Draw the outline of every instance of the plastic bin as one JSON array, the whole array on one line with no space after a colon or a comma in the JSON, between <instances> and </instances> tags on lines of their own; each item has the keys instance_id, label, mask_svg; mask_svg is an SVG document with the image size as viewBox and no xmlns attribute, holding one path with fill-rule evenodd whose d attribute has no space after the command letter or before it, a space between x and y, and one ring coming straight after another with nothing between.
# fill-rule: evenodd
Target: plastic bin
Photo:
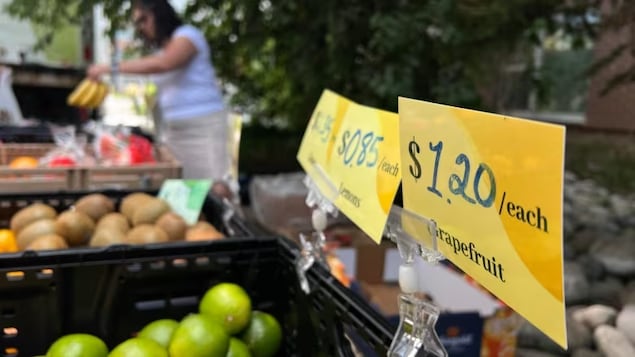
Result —
<instances>
[{"instance_id":1,"label":"plastic bin","mask_svg":"<svg viewBox=\"0 0 635 357\"><path fill-rule=\"evenodd\" d=\"M306 296L299 287L294 262L298 255L297 248L283 238L254 238L240 238L180 245L155 245L51 254L46 252L30 255L13 255L0 260L0 326L5 335L0 340L0 352L16 352L12 356L31 356L45 353L50 343L63 334L82 332L97 334L112 348L150 321L161 318L181 319L189 313L197 311L199 299L210 286L223 281L235 282L243 286L252 298L253 308L272 313L282 324L284 340L279 356L354 356L350 341L356 341L357 347L366 351L364 355L385 356L394 332L386 320L360 298L341 285L321 266L315 265L306 274L314 292Z\"/></svg>"},{"instance_id":2,"label":"plastic bin","mask_svg":"<svg viewBox=\"0 0 635 357\"><path fill-rule=\"evenodd\" d=\"M118 210L120 202L124 197L134 191L118 190L103 190L95 191L58 192L0 194L0 228L4 228L8 227L12 216L20 209L36 202L46 203L54 208L59 212L67 209L83 196L92 193L101 193L112 199L115 203L116 210ZM208 195L202 209L202 213L208 221L227 236L253 236L260 232L252 226L235 215L224 217L228 211L226 207L218 197ZM151 190L140 190L135 192L144 192L156 197L157 191ZM0 254L0 261L4 255Z\"/></svg>"},{"instance_id":3,"label":"plastic bin","mask_svg":"<svg viewBox=\"0 0 635 357\"><path fill-rule=\"evenodd\" d=\"M0 126L0 141L7 143L52 143L53 139L49 127L45 125L39 125L35 126Z\"/></svg>"},{"instance_id":4,"label":"plastic bin","mask_svg":"<svg viewBox=\"0 0 635 357\"><path fill-rule=\"evenodd\" d=\"M156 147L157 162L123 166L77 166L61 168L50 168L42 167L30 169L15 169L8 166L15 157L22 156L30 156L39 159L55 148L55 144L35 143L0 143L0 192L36 192L62 190L67 191L78 191L108 189L158 189L165 179L182 177L182 166L165 146ZM90 153L91 146L86 148Z\"/></svg>"}]
</instances>

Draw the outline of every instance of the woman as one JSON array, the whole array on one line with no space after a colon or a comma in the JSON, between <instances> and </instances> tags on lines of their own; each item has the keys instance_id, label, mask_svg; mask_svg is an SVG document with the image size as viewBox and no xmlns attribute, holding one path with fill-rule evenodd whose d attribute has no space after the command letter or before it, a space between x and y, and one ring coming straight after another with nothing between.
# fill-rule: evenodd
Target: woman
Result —
<instances>
[{"instance_id":1,"label":"woman","mask_svg":"<svg viewBox=\"0 0 635 357\"><path fill-rule=\"evenodd\" d=\"M91 66L88 70L88 76L96 79L115 70L121 73L151 75L158 88L158 104L161 115L161 130L163 138L170 149L183 166L183 177L187 179L208 179L221 180L229 173L230 157L228 151L228 118L221 91L217 83L215 71L211 63L210 49L203 34L193 26L182 23L172 6L165 0L133 0L132 17L135 28L146 43L157 50L154 54L148 56L119 63L118 68L100 64Z\"/></svg>"}]
</instances>

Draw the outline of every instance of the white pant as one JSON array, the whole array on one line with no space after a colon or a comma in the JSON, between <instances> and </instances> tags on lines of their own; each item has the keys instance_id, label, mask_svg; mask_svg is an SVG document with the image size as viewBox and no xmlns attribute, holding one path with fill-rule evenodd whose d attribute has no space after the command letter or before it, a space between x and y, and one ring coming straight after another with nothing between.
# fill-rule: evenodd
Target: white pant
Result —
<instances>
[{"instance_id":1,"label":"white pant","mask_svg":"<svg viewBox=\"0 0 635 357\"><path fill-rule=\"evenodd\" d=\"M227 111L222 111L201 117L188 119L164 121L161 128L161 135L165 143L175 157L183 165L183 179L204 179L223 180L230 171L230 154L227 147L229 133L228 126Z\"/></svg>"}]
</instances>

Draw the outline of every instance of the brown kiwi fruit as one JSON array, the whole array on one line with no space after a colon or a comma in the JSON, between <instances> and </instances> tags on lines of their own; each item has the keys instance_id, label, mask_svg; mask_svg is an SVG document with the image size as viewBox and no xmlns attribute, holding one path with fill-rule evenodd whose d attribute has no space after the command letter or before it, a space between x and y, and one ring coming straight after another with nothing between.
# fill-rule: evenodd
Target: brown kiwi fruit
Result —
<instances>
[{"instance_id":1,"label":"brown kiwi fruit","mask_svg":"<svg viewBox=\"0 0 635 357\"><path fill-rule=\"evenodd\" d=\"M126 241L131 244L147 244L154 243L165 242L169 241L168 235L161 229L153 225L149 224L142 224L133 228L127 233L126 237Z\"/></svg>"},{"instance_id":2,"label":"brown kiwi fruit","mask_svg":"<svg viewBox=\"0 0 635 357\"><path fill-rule=\"evenodd\" d=\"M29 224L41 219L54 219L57 214L56 210L52 207L48 205L41 203L34 203L30 205L21 209L13 215L10 221L10 228L16 235L24 228L29 225Z\"/></svg>"},{"instance_id":3,"label":"brown kiwi fruit","mask_svg":"<svg viewBox=\"0 0 635 357\"><path fill-rule=\"evenodd\" d=\"M46 235L55 233L55 224L56 220L52 219L40 219L40 220L33 222L24 228L18 233L17 238L17 244L19 249L23 250L38 238Z\"/></svg>"},{"instance_id":4,"label":"brown kiwi fruit","mask_svg":"<svg viewBox=\"0 0 635 357\"><path fill-rule=\"evenodd\" d=\"M135 192L137 193L132 193L126 196L122 199L119 211L131 222L132 222L133 215L136 209L145 201L153 199L154 197L148 194L140 192Z\"/></svg>"},{"instance_id":5,"label":"brown kiwi fruit","mask_svg":"<svg viewBox=\"0 0 635 357\"><path fill-rule=\"evenodd\" d=\"M136 210L134 211L132 221L133 226L144 224L154 224L162 215L171 210L170 206L165 200L157 198L153 198L153 199L142 202Z\"/></svg>"},{"instance_id":6,"label":"brown kiwi fruit","mask_svg":"<svg viewBox=\"0 0 635 357\"><path fill-rule=\"evenodd\" d=\"M214 226L206 222L198 222L197 224L189 228L186 232L186 236L185 241L215 240L225 238L225 235L214 227Z\"/></svg>"},{"instance_id":7,"label":"brown kiwi fruit","mask_svg":"<svg viewBox=\"0 0 635 357\"><path fill-rule=\"evenodd\" d=\"M187 229L187 224L183 218L179 215L173 212L166 212L156 221L155 225L160 228L168 234L169 240L173 241L182 240L185 238L185 233Z\"/></svg>"},{"instance_id":8,"label":"brown kiwi fruit","mask_svg":"<svg viewBox=\"0 0 635 357\"><path fill-rule=\"evenodd\" d=\"M57 218L55 222L55 232L59 235L65 238L69 246L77 246L82 245L88 242L94 231L95 227L94 221L86 214L82 212L69 210L61 213Z\"/></svg>"},{"instance_id":9,"label":"brown kiwi fruit","mask_svg":"<svg viewBox=\"0 0 635 357\"><path fill-rule=\"evenodd\" d=\"M75 210L86 214L92 219L96 222L100 220L103 216L115 210L114 202L109 198L102 194L96 193L87 195L79 199L75 204Z\"/></svg>"},{"instance_id":10,"label":"brown kiwi fruit","mask_svg":"<svg viewBox=\"0 0 635 357\"><path fill-rule=\"evenodd\" d=\"M106 247L111 245L120 244L126 244L128 243L126 239L127 233L120 230L116 228L110 227L102 227L97 229L91 238L89 245L92 247Z\"/></svg>"},{"instance_id":11,"label":"brown kiwi fruit","mask_svg":"<svg viewBox=\"0 0 635 357\"><path fill-rule=\"evenodd\" d=\"M64 238L56 234L47 234L37 238L24 248L27 250L55 250L68 248L68 244Z\"/></svg>"},{"instance_id":12,"label":"brown kiwi fruit","mask_svg":"<svg viewBox=\"0 0 635 357\"><path fill-rule=\"evenodd\" d=\"M124 233L128 233L130 226L128 219L122 214L117 212L113 212L105 215L96 223L95 231L99 231L103 228L107 228L120 231Z\"/></svg>"}]
</instances>

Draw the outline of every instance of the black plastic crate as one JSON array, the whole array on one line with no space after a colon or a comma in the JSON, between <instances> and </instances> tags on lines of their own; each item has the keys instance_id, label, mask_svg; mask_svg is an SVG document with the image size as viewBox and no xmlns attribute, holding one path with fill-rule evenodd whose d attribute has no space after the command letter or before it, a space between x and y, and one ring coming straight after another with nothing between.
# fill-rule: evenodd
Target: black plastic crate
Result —
<instances>
[{"instance_id":1,"label":"black plastic crate","mask_svg":"<svg viewBox=\"0 0 635 357\"><path fill-rule=\"evenodd\" d=\"M159 244L118 249L108 248L78 252L42 252L36 255L11 254L0 262L0 327L5 334L0 340L0 352L17 351L14 356L31 356L45 353L50 343L63 334L79 332L92 333L102 338L112 348L149 322L161 318L179 319L197 310L199 300L209 287L221 281L235 282L243 286L252 298L253 308L271 312L282 324L284 340L279 356L354 356L348 339L356 341L358 350L372 351L378 356L385 356L395 331L382 316L341 284L320 265L314 265L308 272L307 277L313 289L308 296L300 289L294 263L298 255L297 248L284 238L240 238L188 244Z\"/></svg>"},{"instance_id":2,"label":"black plastic crate","mask_svg":"<svg viewBox=\"0 0 635 357\"><path fill-rule=\"evenodd\" d=\"M118 211L121 200L133 191L121 190L101 190L103 191L77 192L63 192L29 193L0 194L0 228L4 228L9 227L9 223L11 218L18 210L36 202L46 203L54 208L59 212L67 209L83 196L93 193L101 193L112 199L115 203L115 207ZM202 212L207 220L227 236L252 236L256 234L255 227L251 227L250 224L234 215L229 220L223 220L223 215L227 214L227 208L221 200L217 197L209 194L203 206ZM155 191L142 191L136 190L133 192L144 192L154 196L158 193Z\"/></svg>"},{"instance_id":3,"label":"black plastic crate","mask_svg":"<svg viewBox=\"0 0 635 357\"><path fill-rule=\"evenodd\" d=\"M11 143L53 143L54 141L49 126L45 125L39 125L37 126L28 126L24 127L16 126L0 126L0 142Z\"/></svg>"}]
</instances>

